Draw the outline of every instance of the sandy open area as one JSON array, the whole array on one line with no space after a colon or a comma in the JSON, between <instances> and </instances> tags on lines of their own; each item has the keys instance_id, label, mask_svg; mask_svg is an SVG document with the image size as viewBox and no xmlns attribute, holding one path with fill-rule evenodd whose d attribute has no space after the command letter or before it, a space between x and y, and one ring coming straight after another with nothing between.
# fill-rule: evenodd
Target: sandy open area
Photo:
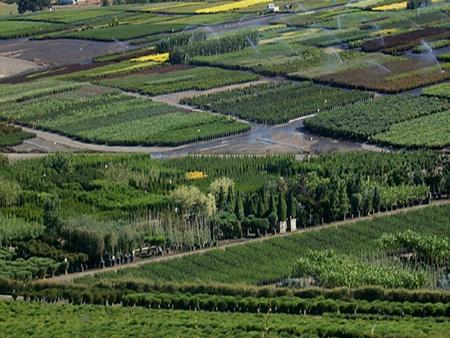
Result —
<instances>
[{"instance_id":1,"label":"sandy open area","mask_svg":"<svg viewBox=\"0 0 450 338\"><path fill-rule=\"evenodd\" d=\"M0 56L0 78L3 78L15 75L35 69L39 68L39 65L33 62L27 60L23 60L10 57Z\"/></svg>"}]
</instances>

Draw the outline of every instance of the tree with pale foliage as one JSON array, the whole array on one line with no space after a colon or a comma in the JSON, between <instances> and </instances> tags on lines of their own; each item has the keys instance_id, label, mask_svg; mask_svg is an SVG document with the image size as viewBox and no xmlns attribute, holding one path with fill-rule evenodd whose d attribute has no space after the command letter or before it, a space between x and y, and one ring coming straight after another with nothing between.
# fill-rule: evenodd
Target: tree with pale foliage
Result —
<instances>
[{"instance_id":1,"label":"tree with pale foliage","mask_svg":"<svg viewBox=\"0 0 450 338\"><path fill-rule=\"evenodd\" d=\"M198 187L192 186L181 186L173 191L170 195L171 198L180 213L185 215L189 217L193 217L201 215L212 216L216 211L214 194L213 196L211 193L206 195L200 191Z\"/></svg>"}]
</instances>

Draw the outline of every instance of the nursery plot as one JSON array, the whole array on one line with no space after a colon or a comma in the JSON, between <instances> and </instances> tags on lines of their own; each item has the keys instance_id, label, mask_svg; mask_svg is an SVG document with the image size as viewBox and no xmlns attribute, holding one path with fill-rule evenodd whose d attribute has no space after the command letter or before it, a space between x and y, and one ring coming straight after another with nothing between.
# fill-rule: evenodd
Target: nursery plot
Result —
<instances>
[{"instance_id":1,"label":"nursery plot","mask_svg":"<svg viewBox=\"0 0 450 338\"><path fill-rule=\"evenodd\" d=\"M61 79L67 80L82 81L92 81L104 78L109 78L147 70L155 68L161 64L154 61L136 62L130 61L128 60L117 63L108 64L104 66L97 67L93 69L82 70L77 72L66 75L62 75Z\"/></svg>"},{"instance_id":2,"label":"nursery plot","mask_svg":"<svg viewBox=\"0 0 450 338\"><path fill-rule=\"evenodd\" d=\"M419 59L396 59L385 62L378 62L369 58L366 65L362 67L320 76L317 79L353 88L367 89L387 93L396 93L421 87L444 81L450 78L450 64L440 64L429 58Z\"/></svg>"},{"instance_id":3,"label":"nursery plot","mask_svg":"<svg viewBox=\"0 0 450 338\"><path fill-rule=\"evenodd\" d=\"M426 29L418 30L380 38L378 38L365 42L362 47L362 50L368 52L381 51L387 53L398 53L412 48L421 44L421 42L425 40L429 41L440 40L450 38L450 30L442 28L428 28Z\"/></svg>"},{"instance_id":4,"label":"nursery plot","mask_svg":"<svg viewBox=\"0 0 450 338\"><path fill-rule=\"evenodd\" d=\"M50 23L46 22L18 21L4 21L0 21L0 39L8 39L24 37L40 34L56 31L63 30L67 26L63 24Z\"/></svg>"},{"instance_id":5,"label":"nursery plot","mask_svg":"<svg viewBox=\"0 0 450 338\"><path fill-rule=\"evenodd\" d=\"M450 83L442 83L444 84L440 84L426 88L423 90L422 94L424 95L431 96L435 96L443 98L450 99Z\"/></svg>"},{"instance_id":6,"label":"nursery plot","mask_svg":"<svg viewBox=\"0 0 450 338\"><path fill-rule=\"evenodd\" d=\"M331 74L340 71L345 72L369 64L371 62L384 63L397 58L388 55L384 55L380 53L368 54L355 51L348 51L335 48L320 48L303 45L297 42L291 42L283 40L279 40L272 43L264 44L234 52L210 56L199 56L193 58L193 63L201 65L210 65L236 69L248 69L262 74L275 75L290 75L305 79L315 78L327 74Z\"/></svg>"},{"instance_id":7,"label":"nursery plot","mask_svg":"<svg viewBox=\"0 0 450 338\"><path fill-rule=\"evenodd\" d=\"M396 95L398 96L386 96L381 98L336 109L323 112L312 118L305 120L305 127L315 132L322 133L333 136L340 136L363 140L371 139L374 135L388 130L394 124L414 119L418 117L425 116L443 111L449 109L449 102L435 98L404 96Z\"/></svg>"},{"instance_id":8,"label":"nursery plot","mask_svg":"<svg viewBox=\"0 0 450 338\"><path fill-rule=\"evenodd\" d=\"M262 123L274 124L283 123L295 118L316 113L320 110L343 106L347 104L370 98L371 94L355 91L349 91L317 85L309 82L281 82L260 85L202 96L198 96L191 99L185 99L183 102L203 109L210 110L224 114L233 115L245 119Z\"/></svg>"},{"instance_id":9,"label":"nursery plot","mask_svg":"<svg viewBox=\"0 0 450 338\"><path fill-rule=\"evenodd\" d=\"M374 136L373 139L376 142L392 145L416 148L421 147L425 147L441 149L450 145L450 111L447 111L433 114L390 126L388 131Z\"/></svg>"},{"instance_id":10,"label":"nursery plot","mask_svg":"<svg viewBox=\"0 0 450 338\"><path fill-rule=\"evenodd\" d=\"M357 317L344 318L340 316L330 314L323 317L280 314L270 314L270 321L267 320L267 315L252 313L243 313L169 310L163 309L159 310L140 307L112 307L92 305L48 304L41 302L24 303L0 301L0 316L8 319L3 321L0 327L6 336L29 336L33 337L57 335L79 337L88 335L95 336L104 336L106 327L109 335L124 337L137 336L170 337L174 336L191 337L260 336L262 330L268 330L273 337L285 336L287 332L294 336L316 336L318 331L328 336L368 336L379 337L388 336L405 337L430 335L436 337L443 337L449 332L450 326L447 321L430 318L405 317L401 320ZM61 318L57 322L51 318Z\"/></svg>"},{"instance_id":11,"label":"nursery plot","mask_svg":"<svg viewBox=\"0 0 450 338\"><path fill-rule=\"evenodd\" d=\"M62 38L72 38L102 41L129 40L156 34L179 31L184 29L185 25L181 24L163 23L157 23L125 24L121 24L111 27L103 27L68 33L58 36Z\"/></svg>"},{"instance_id":12,"label":"nursery plot","mask_svg":"<svg viewBox=\"0 0 450 338\"><path fill-rule=\"evenodd\" d=\"M238 71L234 71L208 67L199 67L170 71L172 66L156 69L156 71L145 74L140 73L126 76L98 81L99 84L137 92L149 95L157 95L187 90L205 90L218 87L246 82L256 80L260 77L254 74Z\"/></svg>"},{"instance_id":13,"label":"nursery plot","mask_svg":"<svg viewBox=\"0 0 450 338\"><path fill-rule=\"evenodd\" d=\"M76 23L85 22L89 21L93 19L97 20L103 17L111 17L123 14L119 11L106 8L90 8L88 9L81 9L77 10L69 9L59 9L56 11L45 11L22 15L16 18L22 20L27 20L48 22L63 23Z\"/></svg>"},{"instance_id":14,"label":"nursery plot","mask_svg":"<svg viewBox=\"0 0 450 338\"><path fill-rule=\"evenodd\" d=\"M25 102L5 104L1 107L0 117L9 120L14 120L27 125L67 135L87 142L104 143L119 145L178 145L186 143L244 132L249 129L249 125L224 117L216 116L206 113L186 113L177 111L174 107L113 92L109 89L91 86L87 86L74 91L41 98Z\"/></svg>"},{"instance_id":15,"label":"nursery plot","mask_svg":"<svg viewBox=\"0 0 450 338\"><path fill-rule=\"evenodd\" d=\"M84 86L86 85L74 82L53 80L49 79L50 80L43 80L14 85L6 84L0 85L0 104L4 104L10 102L18 102L36 98L52 94L70 91Z\"/></svg>"}]
</instances>

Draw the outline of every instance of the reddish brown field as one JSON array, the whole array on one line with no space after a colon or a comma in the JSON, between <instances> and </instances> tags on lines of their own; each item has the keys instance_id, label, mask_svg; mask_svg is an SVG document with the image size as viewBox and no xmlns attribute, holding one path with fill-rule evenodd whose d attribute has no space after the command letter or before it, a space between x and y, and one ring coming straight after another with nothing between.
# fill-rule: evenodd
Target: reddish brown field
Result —
<instances>
[{"instance_id":1,"label":"reddish brown field","mask_svg":"<svg viewBox=\"0 0 450 338\"><path fill-rule=\"evenodd\" d=\"M428 61L410 60L396 60L380 65L376 64L348 71L329 74L319 77L321 81L347 86L353 88L366 89L373 90L385 93L396 93L444 81L450 78L450 71L443 71L434 63Z\"/></svg>"},{"instance_id":2,"label":"reddish brown field","mask_svg":"<svg viewBox=\"0 0 450 338\"><path fill-rule=\"evenodd\" d=\"M399 34L370 40L364 43L361 49L366 52L374 52L381 51L387 53L395 53L404 51L412 48L420 44L422 40L430 41L450 38L450 30L442 28L428 28Z\"/></svg>"}]
</instances>

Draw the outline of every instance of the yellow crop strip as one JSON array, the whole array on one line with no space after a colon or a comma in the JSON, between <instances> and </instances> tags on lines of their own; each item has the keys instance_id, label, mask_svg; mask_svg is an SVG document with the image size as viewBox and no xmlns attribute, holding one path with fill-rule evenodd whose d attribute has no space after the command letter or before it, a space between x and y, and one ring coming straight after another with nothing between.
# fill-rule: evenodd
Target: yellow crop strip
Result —
<instances>
[{"instance_id":1,"label":"yellow crop strip","mask_svg":"<svg viewBox=\"0 0 450 338\"><path fill-rule=\"evenodd\" d=\"M373 8L374 11L392 11L403 10L407 8L407 1L402 1L404 2L395 3L387 5L384 5L376 7Z\"/></svg>"},{"instance_id":2,"label":"yellow crop strip","mask_svg":"<svg viewBox=\"0 0 450 338\"><path fill-rule=\"evenodd\" d=\"M199 14L212 13L224 12L233 10L238 9L250 7L256 5L267 3L268 3L273 0L240 0L242 1L237 1L221 5L214 6L196 10L195 12Z\"/></svg>"},{"instance_id":3,"label":"yellow crop strip","mask_svg":"<svg viewBox=\"0 0 450 338\"><path fill-rule=\"evenodd\" d=\"M145 56L143 56L131 59L131 61L136 62L146 62L151 61L159 63L163 63L168 61L169 59L169 53L167 52L168 53L153 54Z\"/></svg>"}]
</instances>

